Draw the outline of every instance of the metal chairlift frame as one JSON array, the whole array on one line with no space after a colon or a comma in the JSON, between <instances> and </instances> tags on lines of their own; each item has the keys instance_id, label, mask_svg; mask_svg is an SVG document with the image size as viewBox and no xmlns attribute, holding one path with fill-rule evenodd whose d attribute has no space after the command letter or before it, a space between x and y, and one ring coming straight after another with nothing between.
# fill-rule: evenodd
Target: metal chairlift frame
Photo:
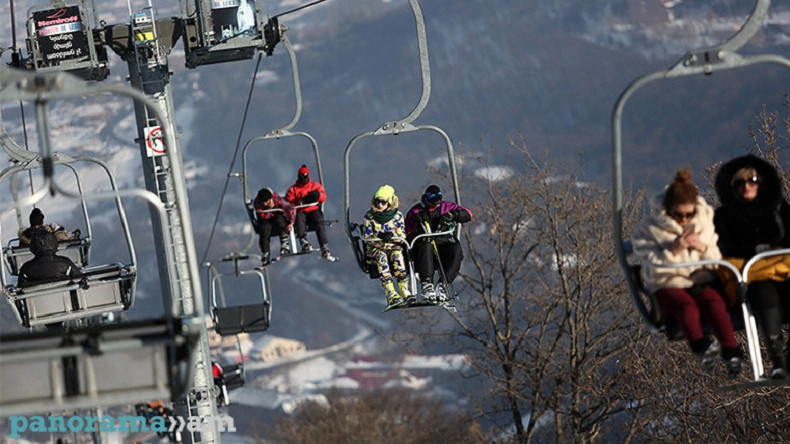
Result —
<instances>
[{"instance_id":1,"label":"metal chairlift frame","mask_svg":"<svg viewBox=\"0 0 790 444\"><path fill-rule=\"evenodd\" d=\"M421 113L430 98L431 82L427 43L424 20L419 4L417 0L408 0L414 15L416 25L422 83L422 94L415 108L405 117L396 121L386 122L373 131L364 132L352 138L345 149L344 158L344 211L346 232L353 249L358 265L363 272L368 273L363 243L367 241L353 232L361 228L359 224L351 221L350 212L350 175L349 160L351 151L358 142L363 139L376 136L391 135L420 131L430 131L440 134L445 144L455 201L460 204L460 195L455 164L453 145L448 135L441 128L431 125L413 125L412 123ZM416 285L413 271L410 271L412 290Z\"/></svg>"},{"instance_id":2,"label":"metal chairlift frame","mask_svg":"<svg viewBox=\"0 0 790 444\"><path fill-rule=\"evenodd\" d=\"M0 335L0 373L4 374L0 386L0 416L33 414L61 409L91 408L100 406L133 404L159 398L180 399L191 387L195 367L193 350L197 347L203 326L202 316L175 317L171 295L163 295L164 317L132 323L102 325L60 333L42 332ZM89 84L67 73L27 73L0 66L0 101L35 101L45 185L30 196L26 197L5 210L5 214L36 202L48 192L57 193L72 198L80 197L58 186L52 176L52 160L48 119L48 101L101 93L122 95L144 103L158 119L165 121L164 111L140 91L125 86ZM157 195L145 190L134 189L122 191L102 192L83 195L87 199L118 199L122 197L144 198L154 209L159 218L166 219L166 210ZM163 127L163 135L168 147L176 147L173 133ZM198 313L202 313L202 301L198 299ZM177 187L176 192L183 195L184 190ZM165 155L175 156L171 149Z\"/></svg>"},{"instance_id":3,"label":"metal chairlift frame","mask_svg":"<svg viewBox=\"0 0 790 444\"><path fill-rule=\"evenodd\" d=\"M637 78L621 93L614 107L612 115L613 141L613 233L614 247L624 272L630 293L641 316L654 329L661 329L661 317L653 296L642 292L628 260L629 253L628 242L623 237L622 130L622 114L628 99L640 88L654 81L699 74L710 75L715 72L767 63L774 64L790 69L790 60L782 56L770 54L746 56L738 54L737 50L743 46L759 31L770 6L771 0L758 0L745 23L729 40L718 46L689 52L674 65L667 70L657 71ZM763 376L763 366L760 354L758 333L755 320L749 305L745 300L747 267L742 274L730 265L739 281L739 301L742 307L750 357L752 362L754 377L754 381L760 381ZM715 263L725 267L730 264L723 261L703 261L679 264L676 266L690 266ZM774 254L786 253L790 251L780 250ZM759 254L752 259L764 257ZM646 303L643 297L651 298Z\"/></svg>"},{"instance_id":4,"label":"metal chairlift frame","mask_svg":"<svg viewBox=\"0 0 790 444\"><path fill-rule=\"evenodd\" d=\"M263 136L255 137L247 141L242 151L242 172L231 175L241 178L244 196L244 203L253 224L255 220L253 204L254 198L250 192L248 181L248 150L257 142L276 140L287 137L298 136L306 138L310 143L317 168L319 183L324 184L323 173L317 141L313 136L306 132L298 131L291 131L300 118L302 109L302 100L298 66L295 52L289 40L285 34L286 26L279 26L280 40L286 47L290 58L296 105L294 116L290 122L281 128L272 130ZM292 254L298 254L297 244L293 228L289 234ZM255 233L253 230L247 245L242 251L246 252L255 245ZM315 205L314 203L295 206L295 210ZM323 204L318 205L323 211Z\"/></svg>"},{"instance_id":5,"label":"metal chairlift frame","mask_svg":"<svg viewBox=\"0 0 790 444\"><path fill-rule=\"evenodd\" d=\"M214 323L214 330L222 336L247 332L255 332L267 330L270 324L272 307L267 269L254 268L246 270L241 269L239 262L245 260L256 260L260 261L260 257L251 256L241 252L228 255L217 261L206 264L208 271L208 287L210 291L211 311L211 316ZM259 279L262 292L262 301L258 303L231 306L227 303L222 285L222 279L229 276L239 277L244 276L254 276ZM233 262L233 273L223 273L218 270L216 264L223 262Z\"/></svg>"},{"instance_id":6,"label":"metal chairlift frame","mask_svg":"<svg viewBox=\"0 0 790 444\"><path fill-rule=\"evenodd\" d=\"M70 243L77 248L65 247L64 252L68 257L67 249L76 250L80 261L74 261L81 267L87 264L88 254L81 254L90 247L91 231L86 200L78 174L74 165L78 162L93 163L102 168L109 179L119 219L119 227L123 232L129 254L129 264L108 264L88 267L83 269L86 274L87 285L78 285L65 281L56 285L52 284L35 285L24 289L19 288L9 282L5 272L13 273L14 269L6 270L6 265L21 267L17 260L33 258L28 248L25 253L19 248L3 248L4 260L0 262L0 282L10 302L16 309L19 320L24 326L30 327L41 324L77 320L107 311L126 310L135 304L136 255L125 211L118 190L117 182L113 173L104 161L88 156L71 157L62 153L44 152L34 157L19 153L15 146L3 146L4 150L17 163L0 172L0 184L8 177L15 178L19 172L43 169L45 179L41 189L45 191L49 188L53 191L58 188L52 176L55 165L64 165L71 169L77 178L77 196L68 196L80 198L88 234L86 242ZM88 291L91 282L96 285L113 286L112 292L105 297L98 297L102 292ZM21 204L18 193L13 192L14 207L19 220ZM46 112L39 112L39 117L46 116ZM2 228L0 224L0 238L2 238ZM33 195L44 196L34 191Z\"/></svg>"}]
</instances>

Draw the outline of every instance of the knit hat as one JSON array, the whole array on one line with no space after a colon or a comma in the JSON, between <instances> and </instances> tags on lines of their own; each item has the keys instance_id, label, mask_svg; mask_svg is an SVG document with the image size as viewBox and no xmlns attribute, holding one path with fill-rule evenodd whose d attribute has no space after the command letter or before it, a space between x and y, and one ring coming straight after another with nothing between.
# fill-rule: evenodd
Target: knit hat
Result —
<instances>
[{"instance_id":1,"label":"knit hat","mask_svg":"<svg viewBox=\"0 0 790 444\"><path fill-rule=\"evenodd\" d=\"M298 175L301 176L305 176L309 175L309 170L306 165L301 165L301 166L298 171Z\"/></svg>"},{"instance_id":2,"label":"knit hat","mask_svg":"<svg viewBox=\"0 0 790 444\"><path fill-rule=\"evenodd\" d=\"M442 200L442 193L440 189L437 185L431 185L426 188L425 192L421 198L422 202L431 206L436 205Z\"/></svg>"},{"instance_id":3,"label":"knit hat","mask_svg":"<svg viewBox=\"0 0 790 444\"><path fill-rule=\"evenodd\" d=\"M262 203L267 201L272 198L273 193L272 192L269 188L264 188L260 189L257 195L257 200Z\"/></svg>"},{"instance_id":4,"label":"knit hat","mask_svg":"<svg viewBox=\"0 0 790 444\"><path fill-rule=\"evenodd\" d=\"M29 221L31 226L43 225L44 221L44 215L42 211L38 208L34 208L31 212L29 216Z\"/></svg>"},{"instance_id":5,"label":"knit hat","mask_svg":"<svg viewBox=\"0 0 790 444\"><path fill-rule=\"evenodd\" d=\"M393 196L395 195L395 191L393 187L389 185L382 185L376 192L373 199L382 199L386 201L391 204Z\"/></svg>"},{"instance_id":6,"label":"knit hat","mask_svg":"<svg viewBox=\"0 0 790 444\"><path fill-rule=\"evenodd\" d=\"M58 243L56 238L53 233L45 230L41 230L33 236L30 242L30 251L36 256L44 254L53 254L57 252L58 248Z\"/></svg>"}]
</instances>

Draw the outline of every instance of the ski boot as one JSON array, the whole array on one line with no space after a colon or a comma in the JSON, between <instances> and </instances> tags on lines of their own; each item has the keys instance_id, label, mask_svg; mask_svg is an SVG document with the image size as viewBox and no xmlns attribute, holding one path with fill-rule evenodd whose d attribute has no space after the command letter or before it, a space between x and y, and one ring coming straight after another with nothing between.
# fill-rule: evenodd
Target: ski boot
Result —
<instances>
[{"instance_id":1,"label":"ski boot","mask_svg":"<svg viewBox=\"0 0 790 444\"><path fill-rule=\"evenodd\" d=\"M416 302L416 298L414 294L411 293L410 288L409 282L404 280L405 281L399 281L398 286L401 294L404 299L406 304L412 304Z\"/></svg>"},{"instance_id":2,"label":"ski boot","mask_svg":"<svg viewBox=\"0 0 790 444\"><path fill-rule=\"evenodd\" d=\"M392 281L387 281L382 284L385 291L386 296L388 305L385 310L385 311L404 305L404 301L402 297L398 294Z\"/></svg>"},{"instance_id":3,"label":"ski boot","mask_svg":"<svg viewBox=\"0 0 790 444\"><path fill-rule=\"evenodd\" d=\"M337 258L331 255L331 253L328 247L328 245L324 244L320 246L321 256L322 258L331 262L333 262L337 261Z\"/></svg>"},{"instance_id":4,"label":"ski boot","mask_svg":"<svg viewBox=\"0 0 790 444\"><path fill-rule=\"evenodd\" d=\"M442 281L441 281L436 284L435 288L436 298L438 303L446 303L450 298L447 289Z\"/></svg>"},{"instance_id":5,"label":"ski boot","mask_svg":"<svg viewBox=\"0 0 790 444\"><path fill-rule=\"evenodd\" d=\"M281 244L280 253L280 257L285 256L291 254L291 250L290 239L288 233L284 233L279 236L280 238L280 246Z\"/></svg>"},{"instance_id":6,"label":"ski boot","mask_svg":"<svg viewBox=\"0 0 790 444\"><path fill-rule=\"evenodd\" d=\"M309 243L309 242L306 238L306 237L299 238L299 239L301 251L303 253L308 253L312 251L312 247Z\"/></svg>"},{"instance_id":7,"label":"ski boot","mask_svg":"<svg viewBox=\"0 0 790 444\"><path fill-rule=\"evenodd\" d=\"M421 291L422 297L426 302L431 303L437 303L437 296L434 287L433 283L429 281L423 281L421 284Z\"/></svg>"}]
</instances>

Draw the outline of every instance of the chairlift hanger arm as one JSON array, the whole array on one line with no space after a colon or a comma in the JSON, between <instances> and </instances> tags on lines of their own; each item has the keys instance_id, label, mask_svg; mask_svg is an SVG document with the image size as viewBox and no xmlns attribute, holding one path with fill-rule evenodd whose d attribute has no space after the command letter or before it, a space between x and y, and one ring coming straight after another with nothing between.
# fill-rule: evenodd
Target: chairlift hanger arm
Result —
<instances>
[{"instance_id":1,"label":"chairlift hanger arm","mask_svg":"<svg viewBox=\"0 0 790 444\"><path fill-rule=\"evenodd\" d=\"M427 40L423 15L420 8L418 0L408 0L415 18L422 82L422 91L421 96L417 104L410 114L399 121L407 124L413 122L421 113L427 104L430 97L431 85L430 67L428 53Z\"/></svg>"}]
</instances>

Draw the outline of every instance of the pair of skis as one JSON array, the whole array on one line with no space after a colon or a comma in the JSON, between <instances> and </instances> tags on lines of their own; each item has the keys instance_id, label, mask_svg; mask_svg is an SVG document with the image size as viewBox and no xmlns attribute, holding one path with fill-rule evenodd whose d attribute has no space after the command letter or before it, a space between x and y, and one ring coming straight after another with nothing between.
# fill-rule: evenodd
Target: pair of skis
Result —
<instances>
[{"instance_id":1,"label":"pair of skis","mask_svg":"<svg viewBox=\"0 0 790 444\"><path fill-rule=\"evenodd\" d=\"M312 252L317 251L312 249L308 251L302 251L295 253L282 254L278 256L271 259L268 264L261 265L261 269L271 264L282 260L286 258L291 257L303 255L312 253ZM320 255L320 259L326 260L330 262L335 262L339 261L339 258L331 255L331 253L325 256L322 254Z\"/></svg>"},{"instance_id":2,"label":"pair of skis","mask_svg":"<svg viewBox=\"0 0 790 444\"><path fill-rule=\"evenodd\" d=\"M382 311L386 312L392 310L410 308L424 307L435 306L440 306L451 312L456 312L457 310L453 301L454 298L448 298L447 300L439 302L434 302L423 299L415 302L410 303L406 302L400 304L394 305L390 305Z\"/></svg>"}]
</instances>

